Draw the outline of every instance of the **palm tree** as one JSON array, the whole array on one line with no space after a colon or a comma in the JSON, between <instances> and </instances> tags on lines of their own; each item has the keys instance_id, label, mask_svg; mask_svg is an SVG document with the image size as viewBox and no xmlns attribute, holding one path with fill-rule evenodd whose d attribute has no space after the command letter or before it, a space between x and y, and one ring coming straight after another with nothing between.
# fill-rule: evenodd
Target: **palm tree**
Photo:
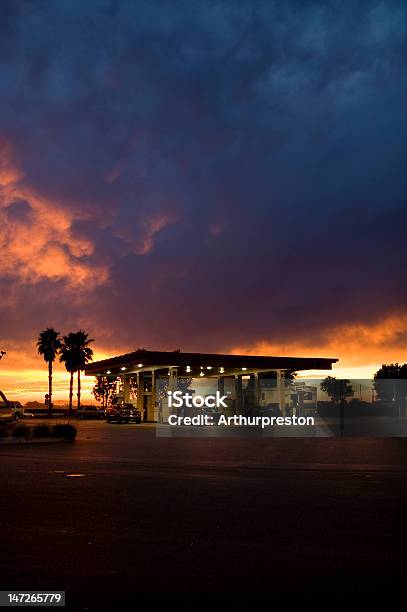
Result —
<instances>
[{"instance_id":1,"label":"palm tree","mask_svg":"<svg viewBox=\"0 0 407 612\"><path fill-rule=\"evenodd\" d=\"M59 332L52 328L48 328L41 332L40 332L37 343L37 347L39 354L43 356L45 362L48 363L48 413L52 414L52 377L53 363L62 345L60 335L59 337Z\"/></svg>"},{"instance_id":2,"label":"palm tree","mask_svg":"<svg viewBox=\"0 0 407 612\"><path fill-rule=\"evenodd\" d=\"M77 339L76 334L71 332L67 335L63 336L63 341L60 353L60 361L65 363L66 370L70 373L69 405L69 415L71 416L72 412L73 396L73 387L74 373L78 371L79 363L77 347Z\"/></svg>"},{"instance_id":3,"label":"palm tree","mask_svg":"<svg viewBox=\"0 0 407 612\"><path fill-rule=\"evenodd\" d=\"M80 330L73 334L74 338L75 347L74 349L75 357L77 360L78 386L77 406L80 410L81 394L81 382L80 373L84 368L86 364L93 360L93 351L88 345L95 340L89 338L88 334L84 330Z\"/></svg>"}]
</instances>

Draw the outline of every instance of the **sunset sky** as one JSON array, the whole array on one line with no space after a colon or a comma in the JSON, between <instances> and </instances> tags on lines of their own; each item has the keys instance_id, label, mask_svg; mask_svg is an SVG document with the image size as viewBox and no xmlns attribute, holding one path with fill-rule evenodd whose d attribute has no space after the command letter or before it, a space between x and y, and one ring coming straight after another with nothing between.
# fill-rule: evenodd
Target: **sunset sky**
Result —
<instances>
[{"instance_id":1,"label":"sunset sky","mask_svg":"<svg viewBox=\"0 0 407 612\"><path fill-rule=\"evenodd\" d=\"M144 347L149 349L338 357L337 374L367 378L384 362L407 361L406 201L407 121L407 4L403 2L256 2L87 0L83 2L2 0L0 24L0 348L8 352L0 363L0 387L11 399L42 399L47 387L46 366L36 354L35 342L40 330L51 325L63 334L83 327L93 338L96 359ZM67 378L62 366L56 363L55 400L66 398Z\"/></svg>"}]
</instances>

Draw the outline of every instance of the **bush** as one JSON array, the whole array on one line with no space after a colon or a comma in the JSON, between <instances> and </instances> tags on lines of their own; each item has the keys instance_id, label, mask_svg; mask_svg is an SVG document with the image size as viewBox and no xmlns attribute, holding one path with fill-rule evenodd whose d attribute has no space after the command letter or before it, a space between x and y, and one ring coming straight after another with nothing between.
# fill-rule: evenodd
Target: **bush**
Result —
<instances>
[{"instance_id":1,"label":"bush","mask_svg":"<svg viewBox=\"0 0 407 612\"><path fill-rule=\"evenodd\" d=\"M53 427L53 435L58 438L62 438L66 440L74 441L76 437L77 433L76 429L73 425L69 424L58 424Z\"/></svg>"},{"instance_id":2,"label":"bush","mask_svg":"<svg viewBox=\"0 0 407 612\"><path fill-rule=\"evenodd\" d=\"M40 424L35 426L33 429L33 437L38 438L42 438L51 437L53 436L53 432L51 427L46 423L42 424Z\"/></svg>"},{"instance_id":3,"label":"bush","mask_svg":"<svg viewBox=\"0 0 407 612\"><path fill-rule=\"evenodd\" d=\"M5 426L1 425L0 426L0 439L7 438L9 435L8 429Z\"/></svg>"},{"instance_id":4,"label":"bush","mask_svg":"<svg viewBox=\"0 0 407 612\"><path fill-rule=\"evenodd\" d=\"M31 434L31 430L28 426L24 425L17 425L12 431L12 436L16 438L29 438Z\"/></svg>"}]
</instances>

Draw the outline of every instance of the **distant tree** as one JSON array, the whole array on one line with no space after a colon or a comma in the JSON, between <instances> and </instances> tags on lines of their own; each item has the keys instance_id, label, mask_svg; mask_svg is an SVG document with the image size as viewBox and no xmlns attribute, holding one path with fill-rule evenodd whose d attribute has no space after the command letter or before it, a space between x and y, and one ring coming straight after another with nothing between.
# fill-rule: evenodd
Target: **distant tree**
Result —
<instances>
[{"instance_id":1,"label":"distant tree","mask_svg":"<svg viewBox=\"0 0 407 612\"><path fill-rule=\"evenodd\" d=\"M48 413L52 414L52 392L53 370L53 363L62 345L59 332L52 328L48 328L41 332L40 332L37 343L37 349L39 354L43 356L44 360L48 365Z\"/></svg>"},{"instance_id":2,"label":"distant tree","mask_svg":"<svg viewBox=\"0 0 407 612\"><path fill-rule=\"evenodd\" d=\"M334 377L328 376L320 383L320 387L322 391L326 393L334 403L342 404L347 397L351 397L355 394L348 379L337 379Z\"/></svg>"},{"instance_id":3,"label":"distant tree","mask_svg":"<svg viewBox=\"0 0 407 612\"><path fill-rule=\"evenodd\" d=\"M111 398L114 394L116 389L116 381L115 377L97 376L95 384L92 390L92 393L97 401L101 403L103 408L107 408L108 405Z\"/></svg>"},{"instance_id":4,"label":"distant tree","mask_svg":"<svg viewBox=\"0 0 407 612\"><path fill-rule=\"evenodd\" d=\"M394 402L399 410L403 407L407 393L407 364L399 365L397 362L392 364L383 364L379 370L375 373L373 385L378 398L383 401Z\"/></svg>"},{"instance_id":5,"label":"distant tree","mask_svg":"<svg viewBox=\"0 0 407 612\"><path fill-rule=\"evenodd\" d=\"M374 383L373 383L375 391L379 399L386 401L396 401L397 395L398 395L397 382L400 378L400 373L401 367L397 362L392 364L383 364L379 370L374 375Z\"/></svg>"},{"instance_id":6,"label":"distant tree","mask_svg":"<svg viewBox=\"0 0 407 612\"><path fill-rule=\"evenodd\" d=\"M73 389L74 373L78 371L79 363L79 357L77 347L77 335L72 332L67 335L63 336L62 345L60 351L60 361L64 363L66 369L70 374L69 404L69 415L72 415L73 393Z\"/></svg>"},{"instance_id":7,"label":"distant tree","mask_svg":"<svg viewBox=\"0 0 407 612\"><path fill-rule=\"evenodd\" d=\"M84 368L86 364L93 360L93 351L89 344L95 340L88 337L90 336L83 330L80 330L72 334L73 340L75 357L77 360L78 393L77 396L77 408L80 409L81 401L81 380L80 373Z\"/></svg>"},{"instance_id":8,"label":"distant tree","mask_svg":"<svg viewBox=\"0 0 407 612\"><path fill-rule=\"evenodd\" d=\"M131 377L130 380L130 396L133 401L136 401L138 396L138 388L137 377Z\"/></svg>"},{"instance_id":9,"label":"distant tree","mask_svg":"<svg viewBox=\"0 0 407 612\"><path fill-rule=\"evenodd\" d=\"M6 351L0 350L0 361L6 353Z\"/></svg>"}]
</instances>

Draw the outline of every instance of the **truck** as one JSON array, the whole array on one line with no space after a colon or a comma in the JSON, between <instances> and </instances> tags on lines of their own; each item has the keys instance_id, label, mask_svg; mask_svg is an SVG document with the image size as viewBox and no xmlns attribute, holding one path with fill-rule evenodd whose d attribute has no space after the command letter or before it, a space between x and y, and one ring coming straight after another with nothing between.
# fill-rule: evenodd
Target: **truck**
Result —
<instances>
[{"instance_id":1,"label":"truck","mask_svg":"<svg viewBox=\"0 0 407 612\"><path fill-rule=\"evenodd\" d=\"M5 422L14 422L24 418L24 409L19 401L11 401L7 399L4 393L0 389L0 421Z\"/></svg>"},{"instance_id":2,"label":"truck","mask_svg":"<svg viewBox=\"0 0 407 612\"><path fill-rule=\"evenodd\" d=\"M0 422L5 423L14 421L14 413L11 404L7 399L4 393L0 389Z\"/></svg>"}]
</instances>

